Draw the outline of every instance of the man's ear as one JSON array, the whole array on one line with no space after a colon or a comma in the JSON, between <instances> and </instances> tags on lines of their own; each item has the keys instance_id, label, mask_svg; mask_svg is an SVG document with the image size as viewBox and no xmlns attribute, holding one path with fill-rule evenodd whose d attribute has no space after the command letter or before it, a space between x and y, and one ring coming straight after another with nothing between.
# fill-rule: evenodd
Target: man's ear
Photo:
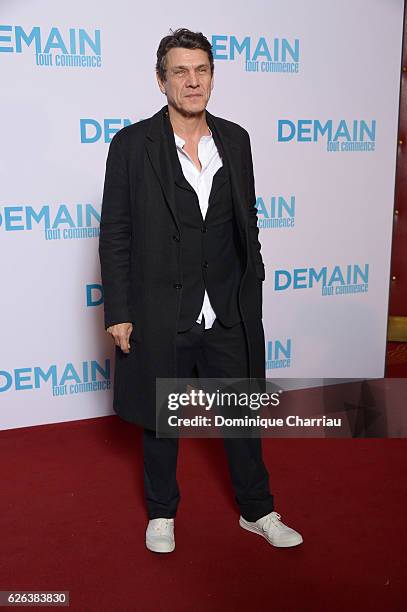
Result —
<instances>
[{"instance_id":1,"label":"man's ear","mask_svg":"<svg viewBox=\"0 0 407 612\"><path fill-rule=\"evenodd\" d=\"M160 90L163 94L166 94L166 92L164 84L161 80L158 74L159 73L156 73L156 77Z\"/></svg>"}]
</instances>

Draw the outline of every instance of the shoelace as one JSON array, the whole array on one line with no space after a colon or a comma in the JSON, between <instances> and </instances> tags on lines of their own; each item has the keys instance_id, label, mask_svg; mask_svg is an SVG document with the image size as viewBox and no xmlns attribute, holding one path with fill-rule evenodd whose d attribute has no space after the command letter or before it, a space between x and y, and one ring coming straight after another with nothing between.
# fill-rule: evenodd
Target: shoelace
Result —
<instances>
[{"instance_id":1,"label":"shoelace","mask_svg":"<svg viewBox=\"0 0 407 612\"><path fill-rule=\"evenodd\" d=\"M283 526L281 522L280 523L281 515L276 512L272 511L267 517L264 522L262 526L263 531L268 531L271 525L271 524L276 527L280 528Z\"/></svg>"}]
</instances>

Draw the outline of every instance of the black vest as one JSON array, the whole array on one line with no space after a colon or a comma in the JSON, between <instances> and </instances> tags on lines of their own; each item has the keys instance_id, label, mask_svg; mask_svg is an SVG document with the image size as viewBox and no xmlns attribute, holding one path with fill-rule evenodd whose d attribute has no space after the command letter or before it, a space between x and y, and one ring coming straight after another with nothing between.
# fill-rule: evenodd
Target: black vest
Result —
<instances>
[{"instance_id":1,"label":"black vest","mask_svg":"<svg viewBox=\"0 0 407 612\"><path fill-rule=\"evenodd\" d=\"M223 325L230 327L241 321L238 304L238 292L243 270L242 256L237 228L234 216L229 172L226 158L222 154L220 142L214 137L224 165L214 174L205 220L202 216L196 192L184 176L178 155L171 124L167 115L165 123L173 169L176 207L181 229L180 241L182 278L182 292L178 331L186 331L192 327L199 315L203 303L205 288L217 318Z\"/></svg>"}]
</instances>

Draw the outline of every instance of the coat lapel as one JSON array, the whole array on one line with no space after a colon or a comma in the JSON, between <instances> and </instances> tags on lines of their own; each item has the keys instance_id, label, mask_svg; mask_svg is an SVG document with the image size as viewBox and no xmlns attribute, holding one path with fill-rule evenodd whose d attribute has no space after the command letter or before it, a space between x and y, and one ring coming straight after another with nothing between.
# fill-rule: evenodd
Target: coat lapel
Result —
<instances>
[{"instance_id":1,"label":"coat lapel","mask_svg":"<svg viewBox=\"0 0 407 612\"><path fill-rule=\"evenodd\" d=\"M220 123L214 115L206 111L207 122L212 132L216 144L222 155L223 159L228 165L232 194L234 208L238 225L242 238L246 236L247 228L247 216L245 208L247 207L246 196L246 188L245 181L247 177L244 170L241 166L241 162L244 158L244 153L241 146L224 131ZM242 241L245 245L245 240Z\"/></svg>"},{"instance_id":2,"label":"coat lapel","mask_svg":"<svg viewBox=\"0 0 407 612\"><path fill-rule=\"evenodd\" d=\"M150 128L147 134L146 147L148 155L157 177L160 183L166 202L169 207L179 232L180 230L180 223L176 211L174 187L174 179L171 160L168 145L168 140L166 135L164 121L167 120L164 114L167 108L166 106L152 116Z\"/></svg>"}]
</instances>

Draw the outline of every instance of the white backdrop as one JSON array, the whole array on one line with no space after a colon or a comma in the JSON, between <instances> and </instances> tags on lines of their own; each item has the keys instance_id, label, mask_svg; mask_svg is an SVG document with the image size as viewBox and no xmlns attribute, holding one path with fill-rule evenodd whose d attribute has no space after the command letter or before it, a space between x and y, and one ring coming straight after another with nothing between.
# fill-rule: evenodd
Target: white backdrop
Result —
<instances>
[{"instance_id":1,"label":"white backdrop","mask_svg":"<svg viewBox=\"0 0 407 612\"><path fill-rule=\"evenodd\" d=\"M0 373L1 429L92 417L111 413L112 343L104 331L98 256L98 223L108 142L116 129L151 115L167 102L156 86L154 68L158 41L172 29L183 27L202 31L215 45L215 85L208 108L211 112L242 124L251 135L266 281L263 291L268 377L382 377L384 370L398 116L403 10L403 0L284 0L224 1L206 0L203 7L187 8L184 2L138 4L128 0L107 3L73 0L60 6L51 0L3 1L0 8L1 124L2 147L0 181L1 316ZM59 65L79 62L86 65Z\"/></svg>"}]
</instances>

